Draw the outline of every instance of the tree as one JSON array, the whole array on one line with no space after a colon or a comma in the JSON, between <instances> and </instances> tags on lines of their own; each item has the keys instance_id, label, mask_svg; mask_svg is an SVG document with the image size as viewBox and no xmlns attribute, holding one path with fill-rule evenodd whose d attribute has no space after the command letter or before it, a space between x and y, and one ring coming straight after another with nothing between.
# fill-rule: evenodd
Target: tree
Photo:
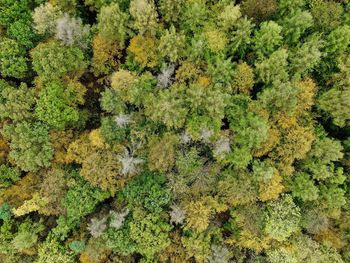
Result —
<instances>
[{"instance_id":1,"label":"tree","mask_svg":"<svg viewBox=\"0 0 350 263\"><path fill-rule=\"evenodd\" d=\"M21 175L19 170L15 167L9 167L3 164L1 165L0 166L0 189L8 188L10 186L19 180Z\"/></svg>"},{"instance_id":2,"label":"tree","mask_svg":"<svg viewBox=\"0 0 350 263\"><path fill-rule=\"evenodd\" d=\"M44 225L40 222L36 222L36 223L29 221L31 220L27 220L22 223L18 226L18 231L12 241L13 246L20 252L24 252L28 250L38 243L38 234L44 230Z\"/></svg>"},{"instance_id":3,"label":"tree","mask_svg":"<svg viewBox=\"0 0 350 263\"><path fill-rule=\"evenodd\" d=\"M228 40L225 33L215 28L208 27L208 29L204 32L204 36L208 46L209 50L215 53L218 53L223 51L226 47Z\"/></svg>"},{"instance_id":4,"label":"tree","mask_svg":"<svg viewBox=\"0 0 350 263\"><path fill-rule=\"evenodd\" d=\"M232 33L232 37L231 37L229 46L231 49L233 54L234 53L238 53L240 57L243 57L248 47L251 42L251 36L253 29L254 25L251 20L247 19L247 17L243 17L238 20L236 26L235 24L235 29Z\"/></svg>"},{"instance_id":5,"label":"tree","mask_svg":"<svg viewBox=\"0 0 350 263\"><path fill-rule=\"evenodd\" d=\"M35 110L35 113L39 120L43 121L55 128L62 130L69 126L71 127L76 125L81 119L81 114L78 108L78 106L84 103L84 95L86 91L85 87L82 84L73 82L73 81L67 83L67 84L61 81L52 81L45 85L40 92L39 96Z\"/></svg>"},{"instance_id":6,"label":"tree","mask_svg":"<svg viewBox=\"0 0 350 263\"><path fill-rule=\"evenodd\" d=\"M3 26L7 27L9 26L19 18L21 18L27 20L31 17L29 12L30 8L30 1L28 0L3 0L1 4L0 13L1 13L0 18L0 24Z\"/></svg>"},{"instance_id":7,"label":"tree","mask_svg":"<svg viewBox=\"0 0 350 263\"><path fill-rule=\"evenodd\" d=\"M257 149L267 140L268 132L269 127L267 122L262 118L253 112L249 111L249 105L251 101L249 97L242 95L237 95L233 97L232 96L230 105L226 108L226 116L228 119L230 124L230 128L234 134L234 143L241 146L246 146L251 149Z\"/></svg>"},{"instance_id":8,"label":"tree","mask_svg":"<svg viewBox=\"0 0 350 263\"><path fill-rule=\"evenodd\" d=\"M279 14L283 15L295 12L296 11L305 6L306 3L305 0L280 0L278 4L278 8Z\"/></svg>"},{"instance_id":9,"label":"tree","mask_svg":"<svg viewBox=\"0 0 350 263\"><path fill-rule=\"evenodd\" d=\"M140 35L149 34L154 36L156 32L158 27L158 16L155 5L153 1L154 0L131 0L130 5L130 13L134 21L133 22L133 26L135 30L137 30Z\"/></svg>"},{"instance_id":10,"label":"tree","mask_svg":"<svg viewBox=\"0 0 350 263\"><path fill-rule=\"evenodd\" d=\"M301 216L299 207L295 205L291 196L289 195L284 195L281 199L268 203L267 210L267 215L266 219L265 230L266 234L280 242L285 240L294 232L298 231L299 227L299 223Z\"/></svg>"},{"instance_id":11,"label":"tree","mask_svg":"<svg viewBox=\"0 0 350 263\"><path fill-rule=\"evenodd\" d=\"M350 43L350 26L346 25L338 27L337 28L330 32L330 33L327 37L327 43L325 48L325 52L329 55L337 55L345 51L348 47Z\"/></svg>"},{"instance_id":12,"label":"tree","mask_svg":"<svg viewBox=\"0 0 350 263\"><path fill-rule=\"evenodd\" d=\"M297 10L289 15L289 16L284 17L282 21L281 22L283 26L283 32L285 40L289 43L295 43L299 42L300 38L305 32L305 31L313 26L313 18L310 12Z\"/></svg>"},{"instance_id":13,"label":"tree","mask_svg":"<svg viewBox=\"0 0 350 263\"><path fill-rule=\"evenodd\" d=\"M39 75L45 79L50 80L62 77L66 75L69 75L73 77L79 77L83 73L87 66L87 62L85 60L84 54L80 48L76 47L66 47L61 45L55 41L50 41L46 43L41 43L32 50L31 53L33 68L37 73Z\"/></svg>"},{"instance_id":14,"label":"tree","mask_svg":"<svg viewBox=\"0 0 350 263\"><path fill-rule=\"evenodd\" d=\"M184 247L188 258L194 257L196 261L200 262L204 262L208 259L211 254L211 250L210 243L214 231L199 232L193 231L187 231L181 238L181 242L183 246Z\"/></svg>"},{"instance_id":15,"label":"tree","mask_svg":"<svg viewBox=\"0 0 350 263\"><path fill-rule=\"evenodd\" d=\"M178 22L178 21L180 18L181 12L183 11L183 7L185 2L184 0L175 0L177 1L169 0L160 0L159 3L159 8L161 16L164 17L165 21L168 22Z\"/></svg>"},{"instance_id":16,"label":"tree","mask_svg":"<svg viewBox=\"0 0 350 263\"><path fill-rule=\"evenodd\" d=\"M34 11L32 15L34 26L33 26L37 33L39 34L46 35L50 35L54 34L56 27L56 22L59 17L61 17L62 13L62 12L57 5L53 5L49 2L44 3L46 4L42 4L34 9Z\"/></svg>"},{"instance_id":17,"label":"tree","mask_svg":"<svg viewBox=\"0 0 350 263\"><path fill-rule=\"evenodd\" d=\"M260 0L244 0L241 5L242 14L254 19L258 23L268 19L269 18L276 12L277 8L277 4L275 0L266 0L268 1Z\"/></svg>"},{"instance_id":18,"label":"tree","mask_svg":"<svg viewBox=\"0 0 350 263\"><path fill-rule=\"evenodd\" d=\"M132 58L142 67L148 67L153 68L157 66L159 62L159 56L157 48L159 44L157 39L153 37L145 36L141 35L137 35L130 40L130 44L128 48L128 51L132 54Z\"/></svg>"},{"instance_id":19,"label":"tree","mask_svg":"<svg viewBox=\"0 0 350 263\"><path fill-rule=\"evenodd\" d=\"M282 41L282 27L275 22L271 21L267 22L264 22L260 24L260 29L256 32L253 40L254 44L254 47L255 51L259 57L263 58L264 56L268 56L270 55L281 45Z\"/></svg>"},{"instance_id":20,"label":"tree","mask_svg":"<svg viewBox=\"0 0 350 263\"><path fill-rule=\"evenodd\" d=\"M94 36L92 43L93 55L91 64L93 69L92 70L95 76L105 75L109 74L115 70L119 64L119 60L121 56L121 50L119 45L113 41L108 39L103 38L100 34Z\"/></svg>"},{"instance_id":21,"label":"tree","mask_svg":"<svg viewBox=\"0 0 350 263\"><path fill-rule=\"evenodd\" d=\"M347 106L350 99L350 90L349 88L342 90L336 88L332 88L324 93L320 96L317 103L320 108L328 113L333 119L333 123L341 127L344 127L350 118L350 113Z\"/></svg>"},{"instance_id":22,"label":"tree","mask_svg":"<svg viewBox=\"0 0 350 263\"><path fill-rule=\"evenodd\" d=\"M146 97L145 104L145 113L151 120L163 123L167 126L171 128L180 128L184 125L188 111L185 107L183 97L183 93L184 87L179 85L180 86L173 86L169 89L162 90L156 95L150 94Z\"/></svg>"},{"instance_id":23,"label":"tree","mask_svg":"<svg viewBox=\"0 0 350 263\"><path fill-rule=\"evenodd\" d=\"M137 210L133 212L133 221L130 222L130 235L131 239L135 241L136 245L137 251L149 259L152 259L155 254L161 251L170 245L169 232L171 230L171 226L160 217L160 215L152 213L148 214L141 210Z\"/></svg>"},{"instance_id":24,"label":"tree","mask_svg":"<svg viewBox=\"0 0 350 263\"><path fill-rule=\"evenodd\" d=\"M238 93L248 95L252 89L254 85L254 72L252 68L245 62L242 62L237 65L235 71L232 84L232 89L234 93Z\"/></svg>"},{"instance_id":25,"label":"tree","mask_svg":"<svg viewBox=\"0 0 350 263\"><path fill-rule=\"evenodd\" d=\"M57 19L56 26L56 33L55 38L61 41L67 46L71 46L75 45L86 49L89 35L90 27L89 25L83 25L81 18L70 17L66 12L61 18Z\"/></svg>"},{"instance_id":26,"label":"tree","mask_svg":"<svg viewBox=\"0 0 350 263\"><path fill-rule=\"evenodd\" d=\"M67 158L69 162L75 162L81 164L82 166L80 173L83 177L95 187L98 187L104 191L108 191L113 194L115 194L118 188L125 183L125 182L131 175L122 175L122 165L119 156L124 150L122 147L117 145L113 148L107 149L102 139L99 133L96 138L93 138L94 134L93 132L89 134L83 134L69 146L67 153ZM95 139L97 143L92 142Z\"/></svg>"},{"instance_id":27,"label":"tree","mask_svg":"<svg viewBox=\"0 0 350 263\"><path fill-rule=\"evenodd\" d=\"M219 15L219 25L225 30L229 30L233 28L237 23L238 19L240 18L242 14L241 13L240 6L238 5L234 5L233 3L229 3L231 4L226 5L222 11Z\"/></svg>"},{"instance_id":28,"label":"tree","mask_svg":"<svg viewBox=\"0 0 350 263\"><path fill-rule=\"evenodd\" d=\"M25 55L24 49L20 46L18 42L12 39L4 37L0 37L0 72L3 77L12 77L16 78L21 79L25 77L28 69L27 62Z\"/></svg>"},{"instance_id":29,"label":"tree","mask_svg":"<svg viewBox=\"0 0 350 263\"><path fill-rule=\"evenodd\" d=\"M270 84L276 82L282 81L286 81L288 78L288 73L287 69L288 61L287 63L288 54L286 49L280 49L270 54L269 58L265 59L260 62L256 64L256 69L259 80L265 83L266 84Z\"/></svg>"},{"instance_id":30,"label":"tree","mask_svg":"<svg viewBox=\"0 0 350 263\"><path fill-rule=\"evenodd\" d=\"M175 27L171 25L170 29L165 31L165 32L160 39L160 42L158 47L160 54L164 57L168 57L171 62L175 62L180 58L181 58L183 54L183 50L185 49L185 35L181 33L177 33Z\"/></svg>"},{"instance_id":31,"label":"tree","mask_svg":"<svg viewBox=\"0 0 350 263\"><path fill-rule=\"evenodd\" d=\"M315 21L315 29L317 30L324 31L328 32L340 26L341 22L341 18L343 13L343 9L341 3L334 2L332 1L327 1L323 0L321 1L313 1L311 8L311 12L313 17Z\"/></svg>"},{"instance_id":32,"label":"tree","mask_svg":"<svg viewBox=\"0 0 350 263\"><path fill-rule=\"evenodd\" d=\"M131 88L135 83L137 79L135 75L131 72L127 70L121 69L113 74L111 78L111 86L118 94L121 97L123 101L128 101L129 99L129 91Z\"/></svg>"},{"instance_id":33,"label":"tree","mask_svg":"<svg viewBox=\"0 0 350 263\"><path fill-rule=\"evenodd\" d=\"M207 21L209 16L205 1L199 0L194 0L196 1L191 1L184 9L180 16L180 22L181 20L180 27L181 29L186 32L199 33Z\"/></svg>"},{"instance_id":34,"label":"tree","mask_svg":"<svg viewBox=\"0 0 350 263\"><path fill-rule=\"evenodd\" d=\"M297 101L298 89L295 88L296 85L293 83L285 82L277 82L271 87L265 88L262 92L257 95L259 99L264 108L268 110L275 115L278 112L282 112L289 116L293 115L297 108L298 99ZM276 72L276 74L280 74L282 72Z\"/></svg>"},{"instance_id":35,"label":"tree","mask_svg":"<svg viewBox=\"0 0 350 263\"><path fill-rule=\"evenodd\" d=\"M319 190L314 184L314 183L308 174L304 173L302 173L296 175L290 187L292 192L293 197L299 198L304 201L311 201L316 200L319 196Z\"/></svg>"},{"instance_id":36,"label":"tree","mask_svg":"<svg viewBox=\"0 0 350 263\"><path fill-rule=\"evenodd\" d=\"M27 171L36 171L42 167L46 167L50 166L53 155L53 151L49 136L48 130L46 126L39 122L30 122L24 121L15 125L7 125L2 129L2 133L5 137L11 141L10 148L11 150L9 156L22 170Z\"/></svg>"},{"instance_id":37,"label":"tree","mask_svg":"<svg viewBox=\"0 0 350 263\"><path fill-rule=\"evenodd\" d=\"M26 83L22 83L17 89L7 84L1 91L0 96L2 100L0 104L0 116L2 120L8 118L16 122L28 119L33 115L32 109L35 104L34 90L27 87Z\"/></svg>"},{"instance_id":38,"label":"tree","mask_svg":"<svg viewBox=\"0 0 350 263\"><path fill-rule=\"evenodd\" d=\"M320 63L322 54L320 50L323 46L323 42L321 40L318 36L312 36L301 45L299 45L289 53L290 70L294 73L294 78L300 78L309 73L313 71L316 66Z\"/></svg>"},{"instance_id":39,"label":"tree","mask_svg":"<svg viewBox=\"0 0 350 263\"><path fill-rule=\"evenodd\" d=\"M38 253L38 257L35 262L36 263L73 263L75 262L73 254L66 250L61 246L57 240L52 239L48 239L43 243L39 246Z\"/></svg>"},{"instance_id":40,"label":"tree","mask_svg":"<svg viewBox=\"0 0 350 263\"><path fill-rule=\"evenodd\" d=\"M41 198L45 200L46 202L45 206L40 207L39 210L40 213L46 215L59 215L65 212L65 209L63 205L63 201L68 187L67 185L68 181L68 175L67 171L66 171L61 168L56 167L49 170L44 170L41 183L40 188L39 194Z\"/></svg>"},{"instance_id":41,"label":"tree","mask_svg":"<svg viewBox=\"0 0 350 263\"><path fill-rule=\"evenodd\" d=\"M98 29L101 36L107 40L111 40L118 41L118 47L119 45L122 49L126 40L127 34L126 24L129 18L128 14L121 11L118 3L114 3L110 5L102 7L98 16Z\"/></svg>"},{"instance_id":42,"label":"tree","mask_svg":"<svg viewBox=\"0 0 350 263\"><path fill-rule=\"evenodd\" d=\"M97 238L101 236L106 229L107 227L106 223L107 219L107 218L98 219L96 218L92 218L87 228L92 236L95 238Z\"/></svg>"},{"instance_id":43,"label":"tree","mask_svg":"<svg viewBox=\"0 0 350 263\"><path fill-rule=\"evenodd\" d=\"M150 138L149 145L149 152L148 159L149 161L148 166L151 171L155 171L166 172L171 170L175 163L175 150L178 144L179 144L179 140L177 136L173 134L167 133L160 138L155 138L157 137Z\"/></svg>"},{"instance_id":44,"label":"tree","mask_svg":"<svg viewBox=\"0 0 350 263\"><path fill-rule=\"evenodd\" d=\"M128 183L126 187L120 192L119 197L122 200L127 202L129 209L133 210L139 208L146 210L152 213L160 213L163 209L170 201L170 194L168 190L165 186L166 181L165 177L157 173L145 172L140 175Z\"/></svg>"},{"instance_id":45,"label":"tree","mask_svg":"<svg viewBox=\"0 0 350 263\"><path fill-rule=\"evenodd\" d=\"M186 212L186 222L185 229L192 229L198 232L202 232L206 230L209 226L210 220L213 215L217 212L222 212L226 210L228 206L221 204L211 196L207 196L197 201L191 201L185 206Z\"/></svg>"},{"instance_id":46,"label":"tree","mask_svg":"<svg viewBox=\"0 0 350 263\"><path fill-rule=\"evenodd\" d=\"M33 48L38 39L38 35L34 32L31 23L31 21L29 20L20 19L11 24L7 29L7 33L9 37L15 40L16 40L19 45L24 47L27 49Z\"/></svg>"}]
</instances>

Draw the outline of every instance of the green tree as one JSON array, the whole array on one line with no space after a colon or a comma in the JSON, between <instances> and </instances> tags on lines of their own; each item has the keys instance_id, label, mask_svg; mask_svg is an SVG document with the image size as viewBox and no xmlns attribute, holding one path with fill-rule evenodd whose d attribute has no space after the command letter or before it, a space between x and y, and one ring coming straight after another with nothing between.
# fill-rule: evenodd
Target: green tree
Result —
<instances>
[{"instance_id":1,"label":"green tree","mask_svg":"<svg viewBox=\"0 0 350 263\"><path fill-rule=\"evenodd\" d=\"M167 126L171 128L180 128L184 125L188 111L185 106L183 97L184 87L179 85L178 86L174 86L169 89L162 90L156 95L150 94L146 97L145 104L145 113L151 120L161 122Z\"/></svg>"},{"instance_id":2,"label":"green tree","mask_svg":"<svg viewBox=\"0 0 350 263\"><path fill-rule=\"evenodd\" d=\"M278 8L279 14L283 15L295 12L297 10L305 6L306 2L305 0L280 0L278 3Z\"/></svg>"},{"instance_id":3,"label":"green tree","mask_svg":"<svg viewBox=\"0 0 350 263\"><path fill-rule=\"evenodd\" d=\"M119 198L126 201L130 209L140 208L145 209L152 213L157 213L161 212L163 208L170 202L170 194L165 185L166 181L165 177L157 173L145 172L128 183L126 187L119 193Z\"/></svg>"},{"instance_id":4,"label":"green tree","mask_svg":"<svg viewBox=\"0 0 350 263\"><path fill-rule=\"evenodd\" d=\"M284 37L284 38L287 43L294 44L300 42L300 38L302 37L306 30L312 27L313 25L313 18L310 12L298 10L286 16L282 19L281 24L283 25L282 30Z\"/></svg>"},{"instance_id":5,"label":"green tree","mask_svg":"<svg viewBox=\"0 0 350 263\"><path fill-rule=\"evenodd\" d=\"M23 251L32 247L38 243L38 234L44 230L44 225L40 222L32 222L29 220L27 220L22 223L18 226L18 231L12 241L13 246L19 251Z\"/></svg>"},{"instance_id":6,"label":"green tree","mask_svg":"<svg viewBox=\"0 0 350 263\"><path fill-rule=\"evenodd\" d=\"M55 128L60 129L64 129L68 126L72 127L78 123L81 118L80 117L81 114L78 108L84 101L83 97L85 92L85 88L81 84L73 82L66 84L61 81L52 81L44 86L42 90L40 91L39 96L35 110L35 113L39 120L43 121Z\"/></svg>"},{"instance_id":7,"label":"green tree","mask_svg":"<svg viewBox=\"0 0 350 263\"><path fill-rule=\"evenodd\" d=\"M304 201L312 201L317 199L319 195L319 190L315 185L310 175L309 175L305 173L296 174L291 185L290 188L292 192L293 197L299 198Z\"/></svg>"},{"instance_id":8,"label":"green tree","mask_svg":"<svg viewBox=\"0 0 350 263\"><path fill-rule=\"evenodd\" d=\"M133 26L135 30L137 30L140 35L146 34L155 35L156 32L158 27L158 16L157 12L156 7L153 0L131 0L129 10L131 15L133 19Z\"/></svg>"},{"instance_id":9,"label":"green tree","mask_svg":"<svg viewBox=\"0 0 350 263\"><path fill-rule=\"evenodd\" d=\"M27 20L30 18L30 5L31 1L29 0L2 0L1 2L0 11L1 15L0 16L0 24L7 27L9 26L19 18L21 18Z\"/></svg>"},{"instance_id":10,"label":"green tree","mask_svg":"<svg viewBox=\"0 0 350 263\"><path fill-rule=\"evenodd\" d=\"M267 215L266 219L265 230L266 234L276 240L281 242L287 239L290 235L299 230L299 224L301 216L299 207L295 205L291 196L289 195L284 195L281 199L268 203L267 208Z\"/></svg>"},{"instance_id":11,"label":"green tree","mask_svg":"<svg viewBox=\"0 0 350 263\"><path fill-rule=\"evenodd\" d=\"M230 52L234 53L238 53L240 57L243 57L246 51L251 43L252 38L251 35L252 34L254 25L251 20L247 19L247 17L243 17L238 20L235 26L235 30L232 33L232 37L231 35L229 46L232 51Z\"/></svg>"},{"instance_id":12,"label":"green tree","mask_svg":"<svg viewBox=\"0 0 350 263\"><path fill-rule=\"evenodd\" d=\"M160 53L163 57L167 57L172 62L176 62L180 57L181 59L183 51L185 48L185 37L186 36L181 33L177 33L175 27L171 25L170 29L165 31L165 32L160 39L159 47L158 48Z\"/></svg>"},{"instance_id":13,"label":"green tree","mask_svg":"<svg viewBox=\"0 0 350 263\"><path fill-rule=\"evenodd\" d=\"M305 75L312 72L317 66L320 63L322 56L321 48L323 47L323 43L319 36L312 36L305 40L303 44L299 45L293 49L291 51L289 54L290 70L296 79L302 77Z\"/></svg>"},{"instance_id":14,"label":"green tree","mask_svg":"<svg viewBox=\"0 0 350 263\"><path fill-rule=\"evenodd\" d=\"M344 127L350 118L350 114L349 109L347 106L350 100L350 87L343 90L340 90L336 88L332 88L324 93L320 96L317 103L320 108L328 113L333 119L333 123L341 127Z\"/></svg>"},{"instance_id":15,"label":"green tree","mask_svg":"<svg viewBox=\"0 0 350 263\"><path fill-rule=\"evenodd\" d=\"M282 27L275 22L273 21L267 21L269 22L264 22L260 24L260 29L256 32L253 40L254 44L254 49L258 56L263 58L264 56L268 56L276 50L282 43Z\"/></svg>"},{"instance_id":16,"label":"green tree","mask_svg":"<svg viewBox=\"0 0 350 263\"><path fill-rule=\"evenodd\" d=\"M53 35L55 31L56 27L56 22L58 18L62 15L62 12L57 5L53 5L49 2L46 2L35 8L32 14L33 23L34 25L33 26L35 30L38 34L45 35Z\"/></svg>"},{"instance_id":17,"label":"green tree","mask_svg":"<svg viewBox=\"0 0 350 263\"><path fill-rule=\"evenodd\" d=\"M8 118L16 122L24 120L32 117L33 113L33 107L35 104L34 89L29 89L25 83L21 83L19 87L15 88L7 84L2 90L0 94L1 99L0 108L0 118L4 119Z\"/></svg>"},{"instance_id":18,"label":"green tree","mask_svg":"<svg viewBox=\"0 0 350 263\"><path fill-rule=\"evenodd\" d=\"M286 49L279 49L271 54L269 57L256 64L256 69L259 79L260 80L266 84L271 84L275 82L284 81L288 80L288 73L287 69L288 61L287 63L288 53Z\"/></svg>"},{"instance_id":19,"label":"green tree","mask_svg":"<svg viewBox=\"0 0 350 263\"><path fill-rule=\"evenodd\" d=\"M7 33L9 37L17 41L19 44L27 49L33 48L35 44L39 38L38 36L33 30L31 23L31 21L29 20L20 19L11 24L7 29Z\"/></svg>"},{"instance_id":20,"label":"green tree","mask_svg":"<svg viewBox=\"0 0 350 263\"><path fill-rule=\"evenodd\" d=\"M160 0L159 3L159 7L160 13L164 18L166 22L174 22L172 23L178 22L181 16L181 12L183 11L183 7L185 3L185 1L183 0Z\"/></svg>"},{"instance_id":21,"label":"green tree","mask_svg":"<svg viewBox=\"0 0 350 263\"><path fill-rule=\"evenodd\" d=\"M45 79L49 80L59 78L64 76L69 75L73 77L79 77L83 73L87 66L84 54L82 50L76 47L65 47L54 41L52 41L45 43L41 43L34 48L31 52L32 62L33 68L37 73L37 74Z\"/></svg>"},{"instance_id":22,"label":"green tree","mask_svg":"<svg viewBox=\"0 0 350 263\"><path fill-rule=\"evenodd\" d=\"M329 55L337 55L345 51L348 47L350 43L350 26L346 25L338 27L337 28L330 32L330 33L327 37L326 45L325 48L325 52Z\"/></svg>"},{"instance_id":23,"label":"green tree","mask_svg":"<svg viewBox=\"0 0 350 263\"><path fill-rule=\"evenodd\" d=\"M311 6L311 12L315 21L315 28L316 30L328 32L340 26L343 12L344 11L342 6L341 3L332 1L325 0L322 0L318 1L311 1L312 5Z\"/></svg>"},{"instance_id":24,"label":"green tree","mask_svg":"<svg viewBox=\"0 0 350 263\"><path fill-rule=\"evenodd\" d=\"M11 150L9 156L22 170L27 171L36 171L42 167L46 167L50 166L53 157L53 153L52 144L51 144L47 127L41 123L37 122L30 122L24 121L15 125L7 125L2 129L2 133L5 137L11 141L10 148Z\"/></svg>"},{"instance_id":25,"label":"green tree","mask_svg":"<svg viewBox=\"0 0 350 263\"><path fill-rule=\"evenodd\" d=\"M74 263L75 261L73 253L67 250L61 245L59 243L56 239L49 238L39 246L37 260L36 258L35 263Z\"/></svg>"},{"instance_id":26,"label":"green tree","mask_svg":"<svg viewBox=\"0 0 350 263\"><path fill-rule=\"evenodd\" d=\"M98 28L99 32L103 38L112 40L117 41L120 47L124 47L124 44L126 40L127 34L127 30L126 25L129 18L128 14L121 11L118 3L114 3L107 6L102 7L98 16Z\"/></svg>"},{"instance_id":27,"label":"green tree","mask_svg":"<svg viewBox=\"0 0 350 263\"><path fill-rule=\"evenodd\" d=\"M27 60L24 49L20 46L18 42L12 39L4 37L0 37L0 72L3 77L12 77L16 78L21 79L25 77L28 70Z\"/></svg>"},{"instance_id":28,"label":"green tree","mask_svg":"<svg viewBox=\"0 0 350 263\"><path fill-rule=\"evenodd\" d=\"M130 222L130 235L131 239L135 241L137 251L149 259L152 259L155 254L158 253L170 245L169 232L172 228L167 222L162 219L160 215L152 213L148 214L141 210L137 210L133 212L133 221Z\"/></svg>"},{"instance_id":29,"label":"green tree","mask_svg":"<svg viewBox=\"0 0 350 263\"><path fill-rule=\"evenodd\" d=\"M10 167L3 164L0 167L0 189L6 188L10 186L14 183L19 180L21 175L19 170L15 167Z\"/></svg>"}]
</instances>

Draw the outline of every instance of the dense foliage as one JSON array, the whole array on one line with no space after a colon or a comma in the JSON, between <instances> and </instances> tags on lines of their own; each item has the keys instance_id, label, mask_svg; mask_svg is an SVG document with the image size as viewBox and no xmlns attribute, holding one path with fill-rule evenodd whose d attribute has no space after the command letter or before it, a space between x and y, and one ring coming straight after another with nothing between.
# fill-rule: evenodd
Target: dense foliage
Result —
<instances>
[{"instance_id":1,"label":"dense foliage","mask_svg":"<svg viewBox=\"0 0 350 263\"><path fill-rule=\"evenodd\" d=\"M115 263L119 262L200 263L343 263L350 262L350 87L350 0L34 0L0 0L0 263Z\"/></svg>"}]
</instances>

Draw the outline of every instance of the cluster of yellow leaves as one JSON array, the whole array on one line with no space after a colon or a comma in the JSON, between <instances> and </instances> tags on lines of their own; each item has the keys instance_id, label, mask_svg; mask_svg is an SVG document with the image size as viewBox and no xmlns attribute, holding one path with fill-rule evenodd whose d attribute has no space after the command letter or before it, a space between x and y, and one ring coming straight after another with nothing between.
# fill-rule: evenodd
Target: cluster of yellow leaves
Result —
<instances>
[{"instance_id":1,"label":"cluster of yellow leaves","mask_svg":"<svg viewBox=\"0 0 350 263\"><path fill-rule=\"evenodd\" d=\"M157 41L158 40L153 37L149 37L139 35L134 37L130 40L130 44L128 48L128 51L132 53L136 62L138 62L142 67L146 67L146 66L151 68L157 66L159 57L158 59L157 49L158 45Z\"/></svg>"},{"instance_id":2,"label":"cluster of yellow leaves","mask_svg":"<svg viewBox=\"0 0 350 263\"><path fill-rule=\"evenodd\" d=\"M152 138L149 143L149 158L148 156L149 164L149 169L152 171L159 170L157 171L164 172L168 171L175 165L175 148L179 141L178 136L168 133L160 139L156 138Z\"/></svg>"},{"instance_id":3,"label":"cluster of yellow leaves","mask_svg":"<svg viewBox=\"0 0 350 263\"><path fill-rule=\"evenodd\" d=\"M106 39L99 35L96 35L93 40L92 44L93 52L92 62L93 72L95 76L111 73L109 72L118 67L120 61L121 53L120 48L116 42Z\"/></svg>"},{"instance_id":4,"label":"cluster of yellow leaves","mask_svg":"<svg viewBox=\"0 0 350 263\"><path fill-rule=\"evenodd\" d=\"M284 189L284 187L282 183L282 178L277 170L276 169L271 179L267 181L264 181L259 184L259 199L264 202L270 200L272 200L277 199Z\"/></svg>"},{"instance_id":5,"label":"cluster of yellow leaves","mask_svg":"<svg viewBox=\"0 0 350 263\"><path fill-rule=\"evenodd\" d=\"M219 203L216 199L210 196L206 196L199 200L189 202L186 206L186 227L194 229L201 232L208 228L210 222L211 216L217 213L225 211L228 207L224 204Z\"/></svg>"},{"instance_id":6,"label":"cluster of yellow leaves","mask_svg":"<svg viewBox=\"0 0 350 263\"><path fill-rule=\"evenodd\" d=\"M89 133L85 133L83 134L69 146L67 153L67 160L81 164L82 166L80 174L94 186L100 187L103 191L109 190L113 195L119 187L124 184L126 178L122 178L120 174L121 166L119 160L118 155L122 153L123 149L121 146L115 146L111 148L104 147L105 145L99 131L94 130Z\"/></svg>"}]
</instances>

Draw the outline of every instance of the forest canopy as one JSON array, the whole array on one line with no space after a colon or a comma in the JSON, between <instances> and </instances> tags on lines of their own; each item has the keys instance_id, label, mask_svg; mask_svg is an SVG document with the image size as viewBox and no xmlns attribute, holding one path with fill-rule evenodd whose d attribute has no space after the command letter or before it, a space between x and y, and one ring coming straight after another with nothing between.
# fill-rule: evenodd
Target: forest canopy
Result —
<instances>
[{"instance_id":1,"label":"forest canopy","mask_svg":"<svg viewBox=\"0 0 350 263\"><path fill-rule=\"evenodd\" d=\"M0 0L0 263L195 263L350 263L350 99L350 0Z\"/></svg>"}]
</instances>

